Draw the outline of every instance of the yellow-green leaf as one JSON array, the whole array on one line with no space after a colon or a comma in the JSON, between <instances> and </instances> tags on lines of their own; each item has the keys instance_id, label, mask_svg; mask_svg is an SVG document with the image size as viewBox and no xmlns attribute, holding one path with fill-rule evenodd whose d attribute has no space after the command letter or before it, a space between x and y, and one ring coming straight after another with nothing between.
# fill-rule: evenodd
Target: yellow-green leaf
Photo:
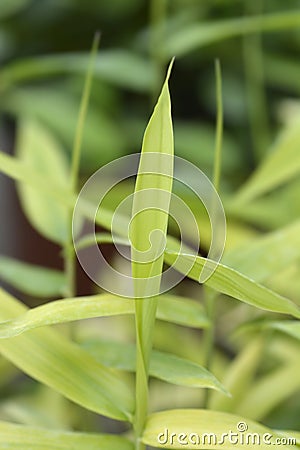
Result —
<instances>
[{"instance_id":1,"label":"yellow-green leaf","mask_svg":"<svg viewBox=\"0 0 300 450\"><path fill-rule=\"evenodd\" d=\"M193 362L168 353L152 350L149 369L149 374L154 377L173 384L183 386L199 388L208 388L215 389L223 393L228 394L228 392L216 378L215 376L203 367ZM93 356L104 364L119 369L129 371L134 371L136 363L135 350L135 346L130 344L125 344L113 342L95 340L83 343L84 348L91 352Z\"/></svg>"},{"instance_id":2,"label":"yellow-green leaf","mask_svg":"<svg viewBox=\"0 0 300 450\"><path fill-rule=\"evenodd\" d=\"M93 434L56 431L50 431L46 429L25 426L4 422L0 422L0 448L10 450L30 450L34 449L43 450L81 450L85 449L92 450L106 449L115 450L133 450L133 444L128 440L120 436L105 434Z\"/></svg>"},{"instance_id":3,"label":"yellow-green leaf","mask_svg":"<svg viewBox=\"0 0 300 450\"><path fill-rule=\"evenodd\" d=\"M17 145L17 152L20 159L25 165L39 174L49 179L58 186L67 190L69 173L64 155L58 143L54 138L49 131L35 121L23 120L19 125ZM23 184L19 186L19 192L23 209L32 225L45 237L58 243L63 243L66 239L67 235L68 223L67 209L59 203L55 202L53 197Z\"/></svg>"},{"instance_id":4,"label":"yellow-green leaf","mask_svg":"<svg viewBox=\"0 0 300 450\"><path fill-rule=\"evenodd\" d=\"M111 316L123 314L134 314L134 303L132 299L120 297L108 294L99 295L60 300L51 302L29 310L18 317L4 322L0 322L0 338L6 338L13 337L36 328L43 326L69 322L89 318ZM202 305L193 300L166 294L158 298L158 304L157 317L162 320L168 321L191 327L203 328L209 326L209 322L204 313Z\"/></svg>"},{"instance_id":5,"label":"yellow-green leaf","mask_svg":"<svg viewBox=\"0 0 300 450\"><path fill-rule=\"evenodd\" d=\"M0 353L27 374L57 391L66 397L88 409L119 420L130 420L133 408L132 395L129 388L122 379L121 374L98 363L85 351L54 330L48 328L33 330L29 333L10 339L0 340ZM25 312L27 308L20 302L1 290L0 295L0 320L8 320Z\"/></svg>"},{"instance_id":6,"label":"yellow-green leaf","mask_svg":"<svg viewBox=\"0 0 300 450\"><path fill-rule=\"evenodd\" d=\"M300 140L299 121L295 121L288 125L279 135L270 152L266 158L240 190L232 202L236 206L249 201L257 197L267 193L296 176L300 171L300 157L299 148Z\"/></svg>"},{"instance_id":7,"label":"yellow-green leaf","mask_svg":"<svg viewBox=\"0 0 300 450\"><path fill-rule=\"evenodd\" d=\"M131 227L129 233L131 244L131 261L133 284L133 291L135 298L137 355L136 378L136 399L135 426L137 437L142 432L148 408L148 383L149 365L152 342L152 337L155 321L157 305L157 296L160 291L161 274L163 266L163 262L173 179L173 158L174 150L171 105L168 83L173 61L172 60L162 90L152 115L145 131L133 199Z\"/></svg>"},{"instance_id":8,"label":"yellow-green leaf","mask_svg":"<svg viewBox=\"0 0 300 450\"><path fill-rule=\"evenodd\" d=\"M65 278L64 273L56 270L44 267L33 265L4 256L0 256L0 279L8 283L17 289L29 295L48 298L51 297L57 297L61 296L65 288Z\"/></svg>"},{"instance_id":9,"label":"yellow-green leaf","mask_svg":"<svg viewBox=\"0 0 300 450\"><path fill-rule=\"evenodd\" d=\"M230 450L241 448L248 442L248 446L251 450L258 449L268 450L272 444L276 446L276 440L280 435L266 427L243 417L215 411L207 410L179 409L156 413L149 416L146 425L142 438L142 442L156 448L179 449L183 448L188 449L197 449ZM284 448L291 450L295 447L288 445Z\"/></svg>"},{"instance_id":10,"label":"yellow-green leaf","mask_svg":"<svg viewBox=\"0 0 300 450\"><path fill-rule=\"evenodd\" d=\"M233 269L221 264L218 264L212 276L207 280L206 284L219 292L230 296L255 307L273 312L277 312L291 315L300 319L300 309L291 301L257 283ZM193 280L198 281L204 264L211 263L206 259L200 256L196 257L188 254L178 253L177 251L165 250L165 261L179 271L185 274ZM172 245L171 240L167 240Z\"/></svg>"}]
</instances>

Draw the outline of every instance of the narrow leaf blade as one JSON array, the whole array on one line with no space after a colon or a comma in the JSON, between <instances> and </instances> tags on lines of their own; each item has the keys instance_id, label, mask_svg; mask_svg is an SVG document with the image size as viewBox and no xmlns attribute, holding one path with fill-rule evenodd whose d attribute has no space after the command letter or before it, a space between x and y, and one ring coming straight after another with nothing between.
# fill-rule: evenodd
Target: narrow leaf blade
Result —
<instances>
[{"instance_id":1,"label":"narrow leaf blade","mask_svg":"<svg viewBox=\"0 0 300 450\"><path fill-rule=\"evenodd\" d=\"M70 342L59 333L47 328L39 330L35 330L13 339L0 340L0 353L23 371L32 377L56 390L68 398L88 409L119 420L130 420L133 407L131 394L129 388L122 380L120 374L112 369L108 369L100 364L75 344ZM25 312L27 308L11 296L0 290L0 301L1 309L0 318L5 321Z\"/></svg>"},{"instance_id":2,"label":"narrow leaf blade","mask_svg":"<svg viewBox=\"0 0 300 450\"><path fill-rule=\"evenodd\" d=\"M98 450L101 448L108 448L111 450L133 450L133 445L125 438L113 435L103 434L96 434L78 433L55 431L50 431L45 429L18 425L6 422L0 422L0 447L9 450L31 450L34 448L41 450L57 450L58 448L62 450L81 450L84 448L91 450Z\"/></svg>"},{"instance_id":3,"label":"narrow leaf blade","mask_svg":"<svg viewBox=\"0 0 300 450\"><path fill-rule=\"evenodd\" d=\"M0 256L0 278L11 285L15 288L29 295L47 298L61 296L65 287L65 277L62 272L48 268L37 266L23 262L4 256Z\"/></svg>"},{"instance_id":4,"label":"narrow leaf blade","mask_svg":"<svg viewBox=\"0 0 300 450\"><path fill-rule=\"evenodd\" d=\"M235 270L219 263L211 278L205 283L219 292L225 294L251 305L265 310L288 314L300 319L300 311L297 305L296 305L288 299L281 296L248 278ZM185 274L193 280L198 281L203 267L207 260L201 256L196 257L186 254L179 253L175 250L165 250L165 261L179 271ZM169 240L169 246L176 248L177 243L173 240Z\"/></svg>"}]
</instances>

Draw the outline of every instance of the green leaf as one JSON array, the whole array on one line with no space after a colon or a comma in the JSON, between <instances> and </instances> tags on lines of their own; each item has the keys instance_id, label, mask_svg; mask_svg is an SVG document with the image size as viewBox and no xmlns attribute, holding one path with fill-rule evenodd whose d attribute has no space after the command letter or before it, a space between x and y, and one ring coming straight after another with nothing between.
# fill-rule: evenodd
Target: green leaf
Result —
<instances>
[{"instance_id":1,"label":"green leaf","mask_svg":"<svg viewBox=\"0 0 300 450\"><path fill-rule=\"evenodd\" d=\"M108 294L99 295L54 301L29 310L17 318L0 323L0 338L7 338L16 336L39 327L90 318L111 316L123 314L134 314L134 303L132 299L118 297ZM203 307L193 300L171 295L165 295L158 298L158 304L157 317L162 320L176 323L187 326L191 326L200 328L209 326L209 322L204 313Z\"/></svg>"},{"instance_id":2,"label":"green leaf","mask_svg":"<svg viewBox=\"0 0 300 450\"><path fill-rule=\"evenodd\" d=\"M289 226L255 239L242 246L240 246L224 256L223 262L227 265L237 270L247 276L261 282L285 268L298 260L300 256L300 220Z\"/></svg>"},{"instance_id":3,"label":"green leaf","mask_svg":"<svg viewBox=\"0 0 300 450\"><path fill-rule=\"evenodd\" d=\"M174 150L171 105L168 83L173 62L169 66L167 75L160 95L144 134L140 160L133 198L132 217L130 230L131 246L131 261L133 284L133 290L135 298L137 355L136 366L136 401L135 424L136 433L138 440L143 429L148 407L148 384L149 364L152 345L152 337L155 321L157 305L157 296L160 290L161 275L163 266L163 254L167 230L173 178L173 160Z\"/></svg>"},{"instance_id":4,"label":"green leaf","mask_svg":"<svg viewBox=\"0 0 300 450\"><path fill-rule=\"evenodd\" d=\"M218 394L220 393L215 392L211 395L208 408L216 410L230 412L234 412L236 407L249 389L261 361L265 344L264 339L257 337L259 338L252 339L249 344L245 346L242 350L230 364L224 375L223 383L230 392L232 397L225 397Z\"/></svg>"},{"instance_id":5,"label":"green leaf","mask_svg":"<svg viewBox=\"0 0 300 450\"><path fill-rule=\"evenodd\" d=\"M29 310L24 314L14 319L0 323L0 338L7 338L16 336L25 332L39 327L61 323L96 317L101 317L112 316L122 314L134 314L134 305L132 300L127 298L119 298L109 294L99 295L54 301L38 307Z\"/></svg>"},{"instance_id":6,"label":"green leaf","mask_svg":"<svg viewBox=\"0 0 300 450\"><path fill-rule=\"evenodd\" d=\"M244 415L255 420L261 420L266 417L273 410L293 395L300 391L300 378L294 375L299 373L300 367L299 361L294 361L293 363L275 370L260 378L245 394L244 399L241 400L237 406L236 411L239 414Z\"/></svg>"},{"instance_id":7,"label":"green leaf","mask_svg":"<svg viewBox=\"0 0 300 450\"><path fill-rule=\"evenodd\" d=\"M78 113L79 99L68 92L63 85L63 88L35 87L30 87L15 89L7 94L3 99L1 107L8 113L22 117L29 117L40 121L56 135L62 142L66 150L70 152L72 148ZM82 156L82 166L85 170L94 171L96 167L104 165L113 159L121 156L125 152L124 148L125 140L119 125L113 121L103 109L97 108L91 104L88 109L83 136L83 141L84 153ZM95 148L102 150L95 152Z\"/></svg>"},{"instance_id":8,"label":"green leaf","mask_svg":"<svg viewBox=\"0 0 300 450\"><path fill-rule=\"evenodd\" d=\"M1 3L0 16L0 20L5 19L8 17L21 11L33 1L31 0L2 0Z\"/></svg>"},{"instance_id":9,"label":"green leaf","mask_svg":"<svg viewBox=\"0 0 300 450\"><path fill-rule=\"evenodd\" d=\"M66 189L68 185L69 172L61 148L50 133L43 126L33 121L25 120L20 123L18 134L17 152L20 159L26 165L37 172L40 176L44 176L52 181L60 187ZM22 206L31 224L45 237L58 243L64 243L67 237L68 220L67 211L61 204L57 204L51 197L31 188L27 186L21 185L19 190Z\"/></svg>"},{"instance_id":10,"label":"green leaf","mask_svg":"<svg viewBox=\"0 0 300 450\"><path fill-rule=\"evenodd\" d=\"M265 14L261 16L234 18L207 23L202 23L190 24L181 29L169 34L166 39L163 48L166 57L170 57L175 54L178 57L196 49L226 39L251 33L262 31L269 32L286 29L297 28L300 26L300 15L298 10L294 11L282 11L278 13Z\"/></svg>"},{"instance_id":11,"label":"green leaf","mask_svg":"<svg viewBox=\"0 0 300 450\"><path fill-rule=\"evenodd\" d=\"M157 81L158 75L153 64L144 58L126 50L116 50L102 50L97 58L95 66L94 76L102 79L118 86L130 89L136 91L150 91ZM20 60L12 63L6 66L1 75L3 83L8 85L44 78L73 73L85 74L89 59L89 53L67 53L63 54L42 56Z\"/></svg>"},{"instance_id":12,"label":"green leaf","mask_svg":"<svg viewBox=\"0 0 300 450\"><path fill-rule=\"evenodd\" d=\"M29 295L48 298L51 297L61 296L65 288L65 277L63 272L22 262L5 256L0 256L0 278L17 289Z\"/></svg>"},{"instance_id":13,"label":"green leaf","mask_svg":"<svg viewBox=\"0 0 300 450\"><path fill-rule=\"evenodd\" d=\"M241 325L236 331L238 333L245 331L270 330L276 330L286 334L300 341L300 321L290 320L274 321L263 319L259 320L255 320L247 322Z\"/></svg>"},{"instance_id":14,"label":"green leaf","mask_svg":"<svg viewBox=\"0 0 300 450\"><path fill-rule=\"evenodd\" d=\"M223 393L228 394L228 392L216 378L213 374L201 366L193 362L165 352L152 350L149 369L149 374L153 377L177 385L198 388L210 388L215 389ZM134 372L136 364L135 346L131 344L126 344L106 341L102 342L98 341L89 341L84 343L83 347L89 351L97 359L107 366L122 370Z\"/></svg>"},{"instance_id":15,"label":"green leaf","mask_svg":"<svg viewBox=\"0 0 300 450\"><path fill-rule=\"evenodd\" d=\"M273 321L266 323L265 322L265 327L277 330L289 335L294 338L300 340L300 322L298 321L288 320L290 321Z\"/></svg>"},{"instance_id":16,"label":"green leaf","mask_svg":"<svg viewBox=\"0 0 300 450\"><path fill-rule=\"evenodd\" d=\"M235 270L221 264L218 264L212 276L207 280L206 284L219 292L225 294L251 305L268 311L289 314L300 319L300 311L298 307L288 299L279 295L241 274ZM185 274L193 280L198 281L203 267L205 263L210 265L210 261L200 256L196 257L168 249L165 252L165 262L170 265L180 272ZM177 244L174 239L168 239L168 247L176 248ZM214 264L212 260L211 264Z\"/></svg>"},{"instance_id":17,"label":"green leaf","mask_svg":"<svg viewBox=\"0 0 300 450\"><path fill-rule=\"evenodd\" d=\"M34 448L41 450L53 450L62 449L69 450L80 450L85 449L94 450L98 450L102 448L113 450L133 450L133 445L125 438L113 435L103 434L95 434L79 433L56 431L50 431L42 428L30 427L4 422L0 422L0 447L9 450L31 450Z\"/></svg>"},{"instance_id":18,"label":"green leaf","mask_svg":"<svg viewBox=\"0 0 300 450\"><path fill-rule=\"evenodd\" d=\"M79 346L69 341L62 335L54 330L46 328L39 330L34 330L29 333L10 339L0 341L0 353L28 375L49 386L71 400L92 411L120 420L130 420L133 408L130 390L121 378L121 374L114 370L105 367L98 363ZM0 320L8 320L25 312L27 308L11 296L0 290Z\"/></svg>"},{"instance_id":19,"label":"green leaf","mask_svg":"<svg viewBox=\"0 0 300 450\"><path fill-rule=\"evenodd\" d=\"M242 439L250 435L249 448L266 450L270 448L270 445L274 444L278 434L260 424L236 415L208 410L179 409L156 413L149 416L146 425L142 438L142 443L158 448L177 449L181 448L192 449L199 449L209 448L217 450L231 450L236 449L238 443L240 449L244 445ZM253 444L251 438L251 432L260 436L260 444ZM271 443L267 444L263 442L263 437L266 433L271 434ZM245 425L248 431L242 432L238 431ZM293 445L287 445L285 448L292 450ZM228 436L232 433L231 440Z\"/></svg>"},{"instance_id":20,"label":"green leaf","mask_svg":"<svg viewBox=\"0 0 300 450\"><path fill-rule=\"evenodd\" d=\"M199 328L206 328L210 326L210 322L206 315L203 305L197 301L184 297L169 294L166 294L159 296L158 301L157 317L162 320L174 323L185 326Z\"/></svg>"},{"instance_id":21,"label":"green leaf","mask_svg":"<svg viewBox=\"0 0 300 450\"><path fill-rule=\"evenodd\" d=\"M257 197L267 193L296 176L300 171L300 159L299 148L300 140L299 121L294 121L285 128L279 135L269 154L264 161L253 174L236 195L232 202L236 206L254 199Z\"/></svg>"},{"instance_id":22,"label":"green leaf","mask_svg":"<svg viewBox=\"0 0 300 450\"><path fill-rule=\"evenodd\" d=\"M42 174L35 168L16 158L1 152L0 153L0 171L6 175L35 189L36 191L40 191L47 194L54 199L61 205L73 208L76 201L76 196L69 191L66 187L56 183L54 179L49 174L46 176Z\"/></svg>"},{"instance_id":23,"label":"green leaf","mask_svg":"<svg viewBox=\"0 0 300 450\"><path fill-rule=\"evenodd\" d=\"M234 199L226 203L226 210L231 216L255 225L257 227L268 230L280 228L288 225L293 222L295 222L299 219L300 211L300 206L298 200L300 192L300 185L299 180L297 177L273 191L268 193L268 195L256 198L249 202L246 207Z\"/></svg>"}]
</instances>

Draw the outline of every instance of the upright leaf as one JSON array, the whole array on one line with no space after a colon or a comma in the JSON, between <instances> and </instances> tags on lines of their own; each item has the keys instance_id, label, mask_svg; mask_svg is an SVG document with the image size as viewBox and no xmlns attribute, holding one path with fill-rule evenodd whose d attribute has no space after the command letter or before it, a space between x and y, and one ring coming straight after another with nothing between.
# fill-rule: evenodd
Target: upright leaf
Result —
<instances>
[{"instance_id":1,"label":"upright leaf","mask_svg":"<svg viewBox=\"0 0 300 450\"><path fill-rule=\"evenodd\" d=\"M157 304L157 298L144 298L157 296L159 293L164 251L168 221L168 214L172 187L174 146L173 141L173 133L171 113L171 104L168 86L168 82L172 65L171 64L159 98L144 135L141 156L134 193L130 234L132 250L132 272L134 293L136 298L136 329L137 351L136 406L135 426L138 438L142 431L148 408L148 383L149 363L152 344L152 334L155 320Z\"/></svg>"}]
</instances>

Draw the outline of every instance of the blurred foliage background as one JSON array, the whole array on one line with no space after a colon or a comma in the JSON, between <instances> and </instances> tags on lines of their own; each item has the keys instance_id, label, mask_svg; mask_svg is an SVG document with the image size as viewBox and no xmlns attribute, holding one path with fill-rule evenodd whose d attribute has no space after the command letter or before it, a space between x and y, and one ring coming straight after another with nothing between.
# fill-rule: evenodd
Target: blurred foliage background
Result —
<instances>
[{"instance_id":1,"label":"blurred foliage background","mask_svg":"<svg viewBox=\"0 0 300 450\"><path fill-rule=\"evenodd\" d=\"M255 274L253 259L250 270L245 261L253 240L267 232L279 229L294 222L300 214L299 183L300 105L299 101L300 83L300 0L258 0L109 0L0 0L0 150L13 154L24 145L22 126L28 120L52 138L63 148L65 157L69 159L73 144L84 77L93 36L96 30L101 31L101 46L97 59L91 99L84 134L81 168L82 181L104 164L122 155L139 152L144 129L158 94L166 67L174 54L176 59L170 83L173 109L176 154L193 162L211 178L214 158L216 109L214 62L217 57L222 65L224 112L224 134L220 193L225 206L228 221L227 260L234 267L259 279L259 265ZM0 174L1 228L0 253L60 268L62 263L58 247L34 231L21 211L13 183ZM220 375L225 365L224 360L239 347L223 341L232 324L242 322L249 315L245 305L233 307L233 301L227 299L220 307L220 333L218 337L221 350L216 371ZM287 268L277 267L262 278L268 285L299 303L299 253ZM270 424L299 428L299 396L292 398L285 392L286 410L293 411L287 419L284 410L270 401L268 410L261 413L262 418L268 417ZM172 329L162 326L157 331L158 346L180 353ZM282 154L275 166L269 165L253 188L251 179L263 162L276 152ZM198 349L193 349L194 338L182 332L184 355L199 360ZM166 387L164 400L159 389L153 395L153 403L182 401L182 392L177 398L172 386L171 394ZM268 352L272 355L284 359L285 350L280 350L283 340L279 340ZM177 293L186 291L194 297L194 284L187 282ZM204 226L204 252L208 247L209 237ZM298 348L290 351L293 358L300 353ZM48 169L41 164L38 168L41 174ZM204 214L195 207L201 221ZM258 250L257 257L263 258L263 250ZM121 322L118 327L120 333L125 330ZM31 297L25 297L30 304L34 303ZM249 179L246 190L240 190ZM41 403L47 394L41 392ZM87 419L86 428L93 428ZM272 174L268 183L266 173ZM92 331L85 329L85 336Z\"/></svg>"},{"instance_id":2,"label":"blurred foliage background","mask_svg":"<svg viewBox=\"0 0 300 450\"><path fill-rule=\"evenodd\" d=\"M156 0L149 1L135 0L88 1L70 0L2 0L0 15L0 92L1 96L0 109L1 147L12 152L16 149L19 124L29 118L44 127L62 146L68 157L72 149L84 74L86 70L89 49L96 29L101 31L101 47L97 61L92 96L85 128L81 172L83 180L99 167L119 156L139 151L144 128L160 88L166 66L172 56L177 56L171 82L175 136L176 154L193 162L211 177L213 163L215 132L215 89L214 60L219 57L222 67L225 126L222 161L221 196L224 201L236 191L272 149L272 145L283 125L300 115L297 98L299 87L298 53L300 38L299 0L290 0L283 5L279 0L242 1ZM1 244L2 252L15 255L22 250L34 262L40 261L31 254L30 228L23 224L27 239L19 239L15 224L22 218L16 210L10 216L9 190L0 199L6 211ZM244 209L227 208L227 216L252 223L256 227L267 229L286 223L299 212L286 207L280 217L263 202ZM44 242L38 241L37 250L41 245L55 265L59 263ZM233 237L239 235L236 229Z\"/></svg>"}]
</instances>

